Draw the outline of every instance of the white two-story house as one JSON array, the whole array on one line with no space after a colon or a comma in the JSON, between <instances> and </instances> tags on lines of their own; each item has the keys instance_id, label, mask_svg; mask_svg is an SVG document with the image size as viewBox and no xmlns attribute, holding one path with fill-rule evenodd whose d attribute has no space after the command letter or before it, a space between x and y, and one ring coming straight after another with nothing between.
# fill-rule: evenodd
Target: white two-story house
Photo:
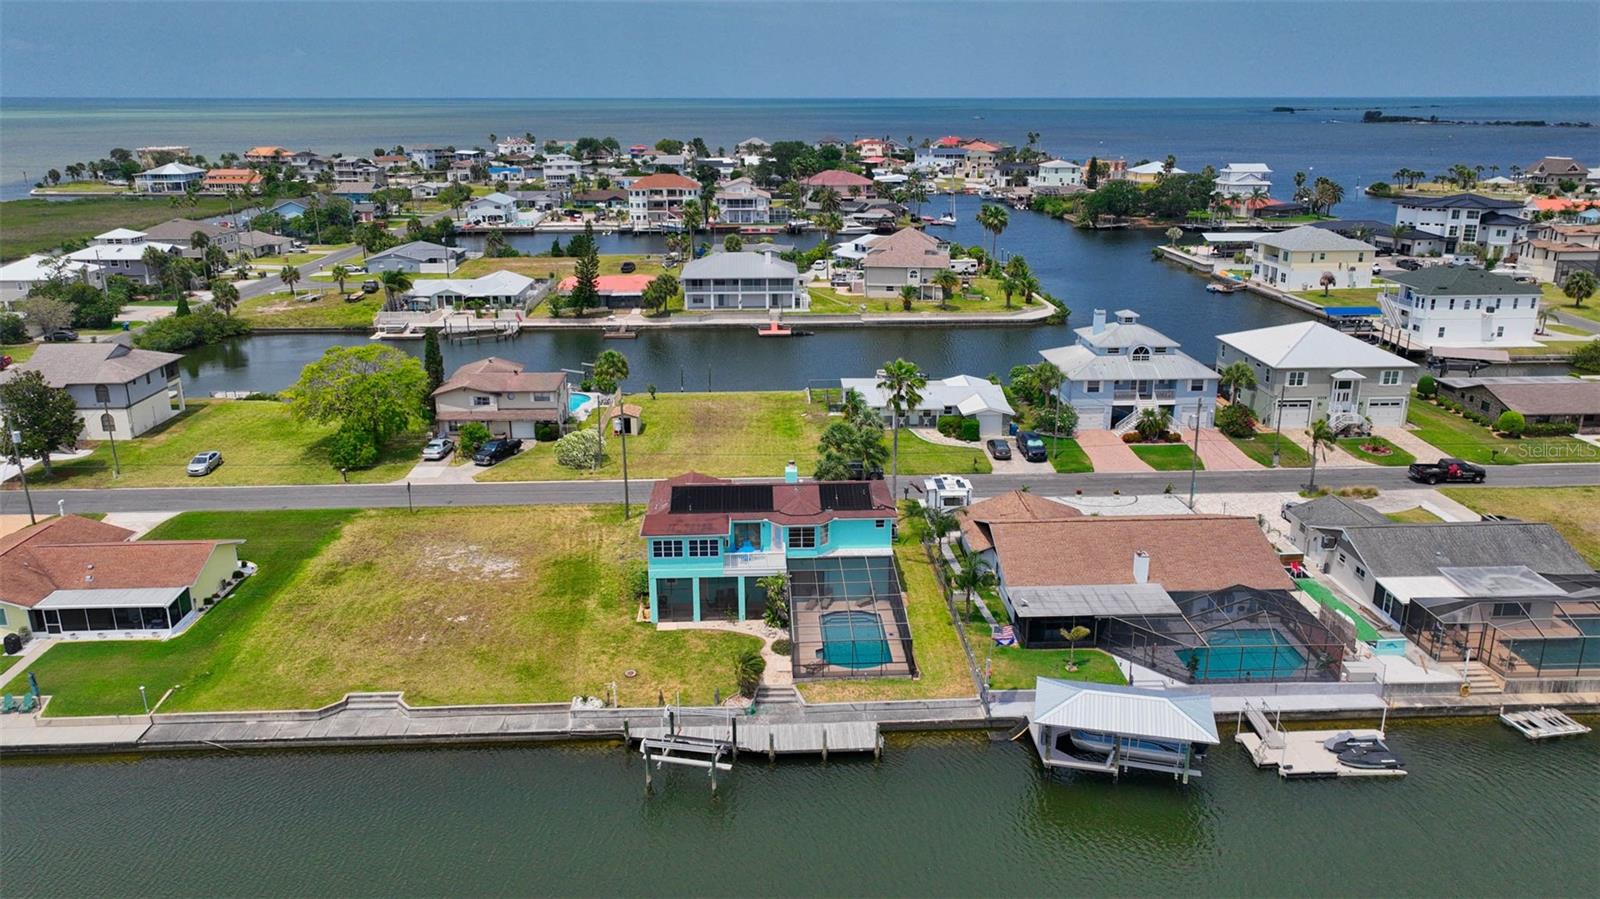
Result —
<instances>
[{"instance_id":1,"label":"white two-story house","mask_svg":"<svg viewBox=\"0 0 1600 899\"><path fill-rule=\"evenodd\" d=\"M1114 321L1108 321L1105 309L1095 309L1091 326L1074 330L1079 340L1074 345L1043 350L1039 353L1066 375L1058 396L1078 412L1079 428L1129 432L1142 409L1153 407L1171 412L1174 425L1193 426L1198 414L1200 427L1210 427L1213 422L1219 374L1181 351L1179 343L1154 329L1138 323L1139 315L1131 310L1117 310Z\"/></svg>"},{"instance_id":2,"label":"white two-story house","mask_svg":"<svg viewBox=\"0 0 1600 899\"><path fill-rule=\"evenodd\" d=\"M1398 271L1389 277L1395 284L1378 295L1386 324L1405 332L1411 344L1432 347L1534 346L1541 292L1537 284L1522 283L1509 276L1467 267L1431 266L1415 271Z\"/></svg>"},{"instance_id":3,"label":"white two-story house","mask_svg":"<svg viewBox=\"0 0 1600 899\"><path fill-rule=\"evenodd\" d=\"M1270 193L1272 171L1265 163L1230 163L1219 171L1215 180L1215 192L1231 197L1240 198L1250 198L1258 190L1265 194Z\"/></svg>"},{"instance_id":4,"label":"white two-story house","mask_svg":"<svg viewBox=\"0 0 1600 899\"><path fill-rule=\"evenodd\" d=\"M759 224L771 221L771 193L758 187L748 178L739 178L727 182L717 189L714 201L719 210L718 221L730 224Z\"/></svg>"},{"instance_id":5,"label":"white two-story house","mask_svg":"<svg viewBox=\"0 0 1600 899\"><path fill-rule=\"evenodd\" d=\"M1083 184L1083 168L1078 164L1062 158L1039 163L1038 173L1029 178L1029 187L1036 192L1047 193L1075 189Z\"/></svg>"},{"instance_id":6,"label":"white two-story house","mask_svg":"<svg viewBox=\"0 0 1600 899\"><path fill-rule=\"evenodd\" d=\"M1336 432L1366 432L1370 426L1396 427L1404 424L1417 366L1410 361L1319 323L1311 321L1218 335L1217 369L1240 361L1252 367L1257 386L1239 391L1237 400L1255 410L1257 420L1269 427L1291 429L1306 428L1311 422L1326 418Z\"/></svg>"},{"instance_id":7,"label":"white two-story house","mask_svg":"<svg viewBox=\"0 0 1600 899\"><path fill-rule=\"evenodd\" d=\"M1322 287L1322 275L1333 274L1335 288L1365 288L1371 286L1371 266L1377 249L1371 245L1326 229L1303 226L1284 231L1263 233L1255 237L1251 252L1252 280L1286 291L1307 291Z\"/></svg>"},{"instance_id":8,"label":"white two-story house","mask_svg":"<svg viewBox=\"0 0 1600 899\"><path fill-rule=\"evenodd\" d=\"M1441 239L1444 253L1454 253L1461 243L1474 243L1491 250L1499 248L1503 254L1510 253L1517 242L1526 237L1528 222L1517 214L1523 204L1514 200L1505 200L1469 193L1459 193L1440 197L1409 197L1396 201L1395 225Z\"/></svg>"}]
</instances>

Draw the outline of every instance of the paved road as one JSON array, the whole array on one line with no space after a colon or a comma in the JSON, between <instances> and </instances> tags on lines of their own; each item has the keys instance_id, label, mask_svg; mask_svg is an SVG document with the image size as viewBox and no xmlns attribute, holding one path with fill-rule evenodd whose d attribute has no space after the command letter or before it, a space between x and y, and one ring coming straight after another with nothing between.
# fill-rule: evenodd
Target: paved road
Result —
<instances>
[{"instance_id":1,"label":"paved road","mask_svg":"<svg viewBox=\"0 0 1600 899\"><path fill-rule=\"evenodd\" d=\"M1558 307L1551 308L1553 318L1559 323L1595 334L1600 334L1600 323L1573 313L1564 311Z\"/></svg>"},{"instance_id":2,"label":"paved road","mask_svg":"<svg viewBox=\"0 0 1600 899\"><path fill-rule=\"evenodd\" d=\"M336 251L296 267L302 275L302 285L306 284L311 273L355 258L361 255L362 251L361 247L356 246ZM286 288L274 274L239 288L241 300L249 299Z\"/></svg>"},{"instance_id":3,"label":"paved road","mask_svg":"<svg viewBox=\"0 0 1600 899\"><path fill-rule=\"evenodd\" d=\"M406 507L409 493L403 484L248 487L195 487L33 491L33 502L37 511L53 513L62 499L69 511L128 512L151 511ZM450 484L412 484L408 499L417 506L468 506L534 504L621 503L624 494L621 481ZM1170 484L1173 494L1186 497L1189 485L1187 472L1101 474L973 475L974 491L985 497L1026 486L1042 495L1069 495L1078 489L1090 495L1162 493ZM1561 486L1600 485L1600 464L1532 464L1492 469L1488 486ZM1196 485L1200 493L1285 492L1298 490L1308 480L1305 468L1242 472L1199 472ZM1404 469L1370 467L1361 469L1318 469L1317 483L1331 487L1369 485L1388 490L1417 486L1406 479ZM0 497L0 509L13 514L25 512L21 491L7 490ZM648 497L652 481L635 480L629 489L636 512ZM902 478L902 490L914 479Z\"/></svg>"}]
</instances>

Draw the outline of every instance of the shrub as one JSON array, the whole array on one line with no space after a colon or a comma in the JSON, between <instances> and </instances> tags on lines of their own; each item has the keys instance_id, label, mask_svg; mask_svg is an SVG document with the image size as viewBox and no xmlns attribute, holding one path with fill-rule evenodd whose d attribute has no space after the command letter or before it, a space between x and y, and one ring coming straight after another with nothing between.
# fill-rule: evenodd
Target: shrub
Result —
<instances>
[{"instance_id":1,"label":"shrub","mask_svg":"<svg viewBox=\"0 0 1600 899\"><path fill-rule=\"evenodd\" d=\"M469 457L477 452L479 448L493 436L488 427L483 422L468 422L460 429L458 436L459 452L462 457Z\"/></svg>"},{"instance_id":2,"label":"shrub","mask_svg":"<svg viewBox=\"0 0 1600 899\"><path fill-rule=\"evenodd\" d=\"M1523 431L1525 436L1568 436L1577 433L1577 424L1570 422L1543 422L1541 423L1527 423Z\"/></svg>"},{"instance_id":3,"label":"shrub","mask_svg":"<svg viewBox=\"0 0 1600 899\"><path fill-rule=\"evenodd\" d=\"M1600 341L1590 341L1582 346L1571 355L1570 362L1575 371L1586 374L1600 374Z\"/></svg>"},{"instance_id":4,"label":"shrub","mask_svg":"<svg viewBox=\"0 0 1600 899\"><path fill-rule=\"evenodd\" d=\"M963 418L961 422L959 430L959 438L964 441L975 442L979 440L980 436L980 425L976 418Z\"/></svg>"},{"instance_id":5,"label":"shrub","mask_svg":"<svg viewBox=\"0 0 1600 899\"><path fill-rule=\"evenodd\" d=\"M1227 436L1237 438L1245 438L1251 436L1254 432L1254 414L1251 408L1242 404L1234 403L1218 411L1215 417L1216 425L1221 432Z\"/></svg>"},{"instance_id":6,"label":"shrub","mask_svg":"<svg viewBox=\"0 0 1600 899\"><path fill-rule=\"evenodd\" d=\"M747 648L735 656L733 663L735 676L741 694L748 698L753 698L759 688L766 665L764 657L755 648Z\"/></svg>"},{"instance_id":7,"label":"shrub","mask_svg":"<svg viewBox=\"0 0 1600 899\"><path fill-rule=\"evenodd\" d=\"M1510 437L1517 438L1521 437L1525 430L1527 425L1525 417L1520 413L1513 410L1507 410L1498 417L1494 428Z\"/></svg>"},{"instance_id":8,"label":"shrub","mask_svg":"<svg viewBox=\"0 0 1600 899\"><path fill-rule=\"evenodd\" d=\"M778 655L789 655L792 650L792 644L789 639L781 638L773 641L772 648L773 652Z\"/></svg>"},{"instance_id":9,"label":"shrub","mask_svg":"<svg viewBox=\"0 0 1600 899\"><path fill-rule=\"evenodd\" d=\"M630 598L636 600L641 600L649 595L649 578L647 565L640 561L633 561L629 566L626 573L626 581Z\"/></svg>"},{"instance_id":10,"label":"shrub","mask_svg":"<svg viewBox=\"0 0 1600 899\"><path fill-rule=\"evenodd\" d=\"M960 432L962 417L955 415L945 415L938 418L936 426L939 433L947 437L956 438Z\"/></svg>"},{"instance_id":11,"label":"shrub","mask_svg":"<svg viewBox=\"0 0 1600 899\"><path fill-rule=\"evenodd\" d=\"M329 448L329 458L335 468L356 470L370 468L376 463L378 456L378 447L371 434L365 431L347 427L342 427L332 436Z\"/></svg>"},{"instance_id":12,"label":"shrub","mask_svg":"<svg viewBox=\"0 0 1600 899\"><path fill-rule=\"evenodd\" d=\"M1131 432L1124 433L1121 438L1125 444L1132 444L1140 442L1140 434L1136 431L1129 431Z\"/></svg>"},{"instance_id":13,"label":"shrub","mask_svg":"<svg viewBox=\"0 0 1600 899\"><path fill-rule=\"evenodd\" d=\"M1435 396L1437 392L1437 383L1435 378L1431 375L1424 375L1420 377L1416 386L1416 391L1419 397L1428 398Z\"/></svg>"},{"instance_id":14,"label":"shrub","mask_svg":"<svg viewBox=\"0 0 1600 899\"><path fill-rule=\"evenodd\" d=\"M561 435L559 426L553 423L545 422L540 422L535 429L535 440L539 442L550 442L558 439Z\"/></svg>"},{"instance_id":15,"label":"shrub","mask_svg":"<svg viewBox=\"0 0 1600 899\"><path fill-rule=\"evenodd\" d=\"M588 468L594 464L596 458L603 450L603 444L600 437L593 430L581 429L572 432L557 440L554 446L557 463L565 467L576 469Z\"/></svg>"},{"instance_id":16,"label":"shrub","mask_svg":"<svg viewBox=\"0 0 1600 899\"><path fill-rule=\"evenodd\" d=\"M228 338L245 334L251 330L250 324L242 319L231 318L209 306L185 316L172 316L150 323L135 333L134 344L140 348L165 352L178 352L198 346L217 343Z\"/></svg>"},{"instance_id":17,"label":"shrub","mask_svg":"<svg viewBox=\"0 0 1600 899\"><path fill-rule=\"evenodd\" d=\"M27 331L22 318L18 314L6 312L8 313L0 313L0 343L7 344L20 344L28 341Z\"/></svg>"}]
</instances>

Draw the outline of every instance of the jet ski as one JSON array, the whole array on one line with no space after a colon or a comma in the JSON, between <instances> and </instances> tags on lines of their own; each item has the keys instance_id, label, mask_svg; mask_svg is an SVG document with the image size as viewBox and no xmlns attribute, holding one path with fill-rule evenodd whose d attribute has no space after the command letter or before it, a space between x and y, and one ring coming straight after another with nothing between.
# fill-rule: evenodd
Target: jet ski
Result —
<instances>
[{"instance_id":1,"label":"jet ski","mask_svg":"<svg viewBox=\"0 0 1600 899\"><path fill-rule=\"evenodd\" d=\"M1382 740L1375 736L1357 736L1347 730L1326 739L1323 743L1325 749L1336 754L1352 749L1364 749L1380 747L1384 746Z\"/></svg>"},{"instance_id":2,"label":"jet ski","mask_svg":"<svg viewBox=\"0 0 1600 899\"><path fill-rule=\"evenodd\" d=\"M1399 769L1403 767L1403 760L1379 741L1376 746L1364 748L1352 748L1339 753L1336 757L1340 763L1352 768L1369 769Z\"/></svg>"}]
</instances>

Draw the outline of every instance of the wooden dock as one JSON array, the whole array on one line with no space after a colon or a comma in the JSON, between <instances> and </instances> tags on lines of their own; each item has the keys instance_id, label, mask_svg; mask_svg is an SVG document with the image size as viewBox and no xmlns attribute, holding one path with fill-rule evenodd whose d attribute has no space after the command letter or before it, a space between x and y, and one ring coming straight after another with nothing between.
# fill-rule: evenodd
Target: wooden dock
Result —
<instances>
[{"instance_id":1,"label":"wooden dock","mask_svg":"<svg viewBox=\"0 0 1600 899\"><path fill-rule=\"evenodd\" d=\"M1575 736L1590 733L1592 728L1576 721L1558 709L1545 707L1536 710L1526 711L1506 712L1502 710L1498 717L1501 722L1513 728L1532 741L1568 736Z\"/></svg>"},{"instance_id":2,"label":"wooden dock","mask_svg":"<svg viewBox=\"0 0 1600 899\"><path fill-rule=\"evenodd\" d=\"M642 740L658 739L671 736L724 741L736 746L738 751L765 754L770 758L779 755L821 755L825 760L830 753L881 753L882 739L876 722L863 721L801 723L764 723L750 719L737 719L727 725L680 725L672 735L666 726L633 728L629 733L632 738Z\"/></svg>"}]
</instances>

